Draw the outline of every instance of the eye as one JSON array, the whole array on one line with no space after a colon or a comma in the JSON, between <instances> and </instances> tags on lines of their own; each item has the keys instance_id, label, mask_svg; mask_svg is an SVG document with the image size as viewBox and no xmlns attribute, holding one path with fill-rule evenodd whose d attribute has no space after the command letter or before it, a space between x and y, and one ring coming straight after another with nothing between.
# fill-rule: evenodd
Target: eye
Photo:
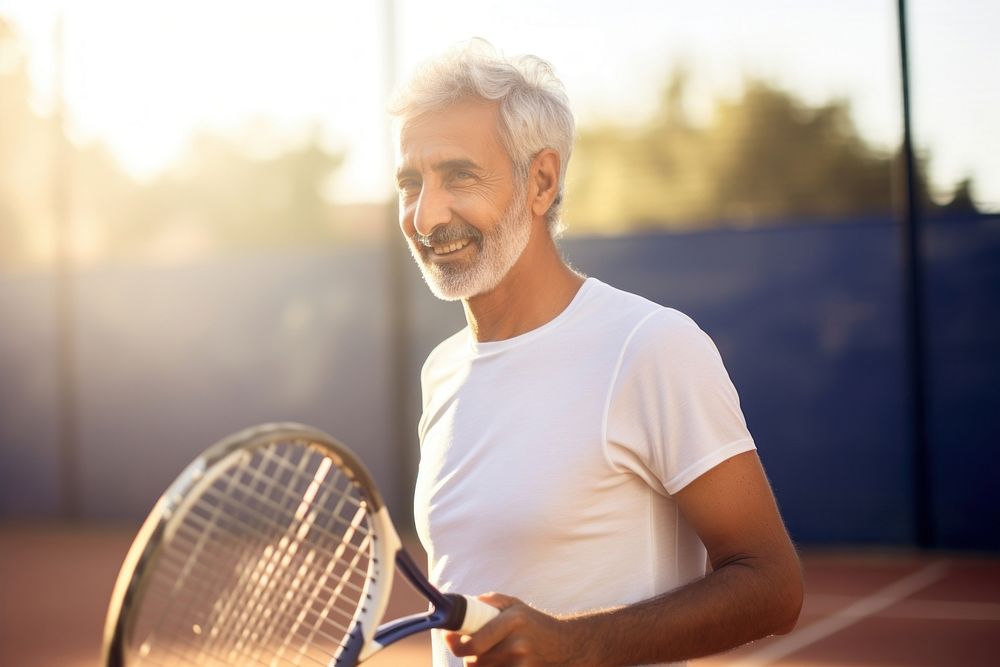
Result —
<instances>
[{"instance_id":1,"label":"eye","mask_svg":"<svg viewBox=\"0 0 1000 667\"><path fill-rule=\"evenodd\" d=\"M420 187L420 182L415 179L405 179L397 182L397 189L400 195L405 196L411 195L419 191Z\"/></svg>"},{"instance_id":2,"label":"eye","mask_svg":"<svg viewBox=\"0 0 1000 667\"><path fill-rule=\"evenodd\" d=\"M460 181L465 181L472 180L476 177L472 172L465 170L456 170L453 174L453 179Z\"/></svg>"}]
</instances>

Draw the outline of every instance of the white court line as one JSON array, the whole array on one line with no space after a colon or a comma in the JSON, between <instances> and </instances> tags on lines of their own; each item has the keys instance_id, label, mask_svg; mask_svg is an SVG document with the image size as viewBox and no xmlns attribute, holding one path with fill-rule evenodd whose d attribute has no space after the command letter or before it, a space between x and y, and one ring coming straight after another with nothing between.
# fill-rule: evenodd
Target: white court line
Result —
<instances>
[{"instance_id":1,"label":"white court line","mask_svg":"<svg viewBox=\"0 0 1000 667\"><path fill-rule=\"evenodd\" d=\"M896 608L885 611L879 615L884 618L903 618L925 620L986 621L1000 621L1000 603L982 602L961 602L945 600L931 600L903 600ZM842 608L857 599L855 596L832 594L818 594L810 596L809 608L812 613L819 615L826 615L834 610Z\"/></svg>"},{"instance_id":2,"label":"white court line","mask_svg":"<svg viewBox=\"0 0 1000 667\"><path fill-rule=\"evenodd\" d=\"M928 620L981 621L1000 621L1000 604L990 603L933 601L926 600L922 601L908 601L903 603L900 608L892 611L887 615L893 618L906 618Z\"/></svg>"},{"instance_id":3,"label":"white court line","mask_svg":"<svg viewBox=\"0 0 1000 667\"><path fill-rule=\"evenodd\" d=\"M758 667L770 664L799 650L817 642L863 619L871 616L904 599L942 578L948 569L947 562L938 562L930 564L922 569L895 582L831 615L798 630L731 663L729 667Z\"/></svg>"}]
</instances>

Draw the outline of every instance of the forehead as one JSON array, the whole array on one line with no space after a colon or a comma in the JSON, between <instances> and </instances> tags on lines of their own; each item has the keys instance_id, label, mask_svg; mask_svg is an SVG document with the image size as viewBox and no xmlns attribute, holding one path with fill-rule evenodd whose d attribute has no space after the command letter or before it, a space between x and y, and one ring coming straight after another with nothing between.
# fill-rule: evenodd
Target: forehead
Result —
<instances>
[{"instance_id":1,"label":"forehead","mask_svg":"<svg viewBox=\"0 0 1000 667\"><path fill-rule=\"evenodd\" d=\"M496 104L473 101L463 101L442 109L433 111L408 120L401 126L397 139L397 166L418 169L438 161L460 157L483 163L498 160L506 160L507 156L498 136L498 109Z\"/></svg>"}]
</instances>

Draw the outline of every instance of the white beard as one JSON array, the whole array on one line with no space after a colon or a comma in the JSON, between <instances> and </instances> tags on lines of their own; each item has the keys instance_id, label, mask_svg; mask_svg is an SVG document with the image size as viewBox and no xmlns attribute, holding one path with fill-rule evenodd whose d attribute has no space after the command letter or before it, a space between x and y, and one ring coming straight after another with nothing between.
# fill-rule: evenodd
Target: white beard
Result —
<instances>
[{"instance_id":1,"label":"white beard","mask_svg":"<svg viewBox=\"0 0 1000 667\"><path fill-rule=\"evenodd\" d=\"M451 301L466 299L489 292L496 288L521 256L530 239L531 223L523 186L518 186L515 191L510 203L492 232L483 235L466 223L445 236L450 240L472 237L478 253L468 262L443 264L437 264L427 260L425 254L433 251L415 238L409 239L409 248L423 275L425 281L434 295L442 300ZM438 230L431 233L433 239Z\"/></svg>"}]
</instances>

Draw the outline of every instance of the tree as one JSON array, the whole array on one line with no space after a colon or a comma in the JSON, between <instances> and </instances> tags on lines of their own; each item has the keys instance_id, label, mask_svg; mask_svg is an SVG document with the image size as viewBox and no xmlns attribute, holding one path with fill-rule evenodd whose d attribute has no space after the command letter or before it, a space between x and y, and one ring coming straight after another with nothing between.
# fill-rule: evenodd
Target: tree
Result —
<instances>
[{"instance_id":1,"label":"tree","mask_svg":"<svg viewBox=\"0 0 1000 667\"><path fill-rule=\"evenodd\" d=\"M323 199L322 190L325 182L342 161L342 156L325 152L315 134L303 144L267 159L249 158L236 142L212 134L199 134L193 140L185 157L145 188L137 198L136 209L144 216L141 229L123 230L117 235L129 247L144 243L150 247L157 243L169 244L181 237L204 248L226 249L314 243L332 239L329 203Z\"/></svg>"},{"instance_id":2,"label":"tree","mask_svg":"<svg viewBox=\"0 0 1000 667\"><path fill-rule=\"evenodd\" d=\"M53 120L40 117L29 106L30 87L23 46L12 25L0 18L0 259L6 264L51 259L56 169L63 169L69 199L71 243L76 259L97 259L112 257L188 257L193 254L243 248L317 243L333 240L339 233L331 223L332 207L322 196L326 181L342 163L343 156L322 148L318 128L300 145L288 146L267 159L249 156L238 141L205 132L194 137L187 155L148 184L139 184L123 170L108 150L96 143L85 146L73 145ZM56 165L57 146L65 158L64 164Z\"/></svg>"},{"instance_id":3,"label":"tree","mask_svg":"<svg viewBox=\"0 0 1000 667\"><path fill-rule=\"evenodd\" d=\"M835 100L816 107L807 106L795 96L761 80L749 79L738 98L717 100L710 121L698 127L684 114L687 74L681 69L667 81L658 110L649 121L636 126L603 126L582 129L569 175L568 220L573 231L623 231L647 228L686 229L729 224L760 225L784 221L823 220L862 216L887 216L893 211L896 155L867 145L854 126L848 100ZM924 180L920 177L918 197L927 212L935 209Z\"/></svg>"},{"instance_id":4,"label":"tree","mask_svg":"<svg viewBox=\"0 0 1000 667\"><path fill-rule=\"evenodd\" d=\"M5 264L17 261L27 254L37 254L45 244L46 235L39 231L51 229L51 208L47 206L51 199L51 191L47 189L46 160L51 151L40 152L40 148L51 145L50 133L46 124L32 113L28 105L28 97L30 89L24 48L13 26L0 16L0 258Z\"/></svg>"}]
</instances>

